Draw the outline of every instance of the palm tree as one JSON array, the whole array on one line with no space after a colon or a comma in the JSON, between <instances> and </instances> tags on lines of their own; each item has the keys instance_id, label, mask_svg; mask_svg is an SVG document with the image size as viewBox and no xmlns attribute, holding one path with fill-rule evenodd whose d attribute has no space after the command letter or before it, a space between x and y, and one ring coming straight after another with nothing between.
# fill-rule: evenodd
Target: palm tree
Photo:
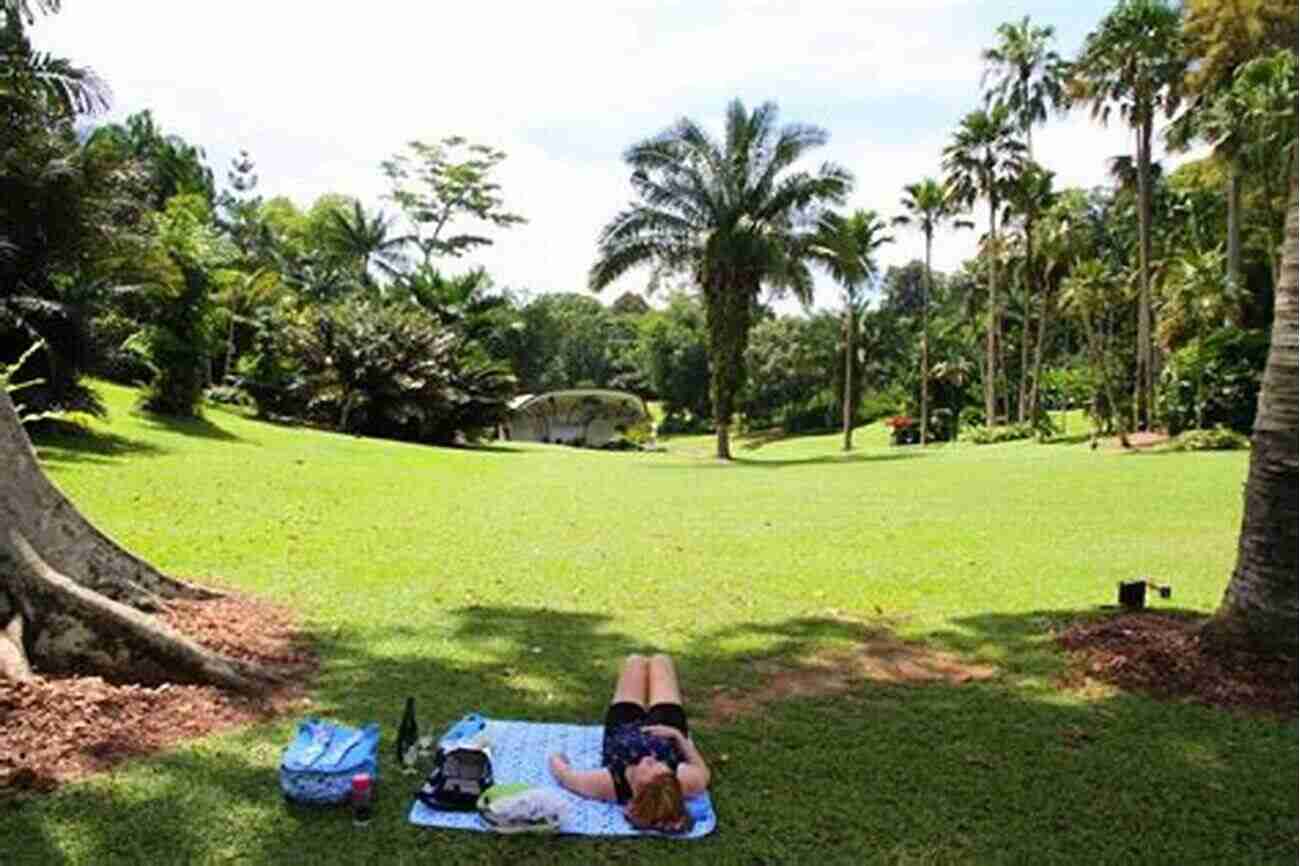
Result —
<instances>
[{"instance_id":1,"label":"palm tree","mask_svg":"<svg viewBox=\"0 0 1300 866\"><path fill-rule=\"evenodd\" d=\"M931 259L933 236L949 220L955 228L973 228L973 222L954 219L957 209L948 192L938 180L926 177L922 181L904 186L905 195L900 201L906 213L893 218L894 225L916 224L925 236L925 258L926 274L922 297L921 373L920 444L924 447L928 442L929 387L929 306L933 293Z\"/></svg>"},{"instance_id":2,"label":"palm tree","mask_svg":"<svg viewBox=\"0 0 1300 866\"><path fill-rule=\"evenodd\" d=\"M1053 186L1054 173L1033 162L1028 162L1009 186L1007 192L1007 207L1003 221L1005 226L1014 217L1019 217L1022 229L1023 251L1023 265L1021 272L1023 284L1021 358L1017 411L1019 423L1027 420L1028 399L1031 308L1038 270L1035 255L1035 225L1052 203L1055 197ZM1028 413L1028 419L1032 422L1036 420L1035 412Z\"/></svg>"},{"instance_id":3,"label":"palm tree","mask_svg":"<svg viewBox=\"0 0 1300 866\"><path fill-rule=\"evenodd\" d=\"M994 382L997 367L995 355L998 304L996 287L997 271L995 251L998 245L997 224L998 212L1009 177L1018 169L1024 147L1014 136L1015 132L1008 108L1003 105L995 105L986 111L974 111L964 117L950 144L944 150L944 166L949 193L954 201L968 207L982 197L989 204L989 231L987 237L989 284L989 308L986 334L985 389L986 426L993 427L997 415Z\"/></svg>"},{"instance_id":4,"label":"palm tree","mask_svg":"<svg viewBox=\"0 0 1300 866\"><path fill-rule=\"evenodd\" d=\"M1005 104L1018 121L1025 138L1027 155L1032 159L1032 126L1046 120L1048 108L1062 108L1065 97L1062 82L1063 60L1048 47L1055 34L1054 27L1036 27L1031 25L1029 16L1025 16L1019 23L1004 23L997 28L998 45L983 52L986 68L982 79L986 85L994 77L993 85L986 90L986 102Z\"/></svg>"},{"instance_id":5,"label":"palm tree","mask_svg":"<svg viewBox=\"0 0 1300 866\"><path fill-rule=\"evenodd\" d=\"M1076 261L1090 249L1091 236L1087 218L1087 197L1081 190L1072 189L1064 192L1052 205L1034 231L1036 248L1041 252L1039 258L1041 285L1037 336L1035 343L1028 416L1033 419L1038 416L1040 387L1044 348L1047 344L1056 289L1068 274Z\"/></svg>"},{"instance_id":6,"label":"palm tree","mask_svg":"<svg viewBox=\"0 0 1300 866\"><path fill-rule=\"evenodd\" d=\"M723 141L717 141L693 120L684 118L658 135L633 145L624 156L632 169L631 182L639 199L612 219L598 237L598 258L589 271L589 287L598 292L638 265L653 265L652 285L671 272L689 272L702 294L709 333L713 408L717 431L717 457L731 459L729 433L737 393L744 376L743 360L755 304L764 285L775 291L789 290L802 301L811 302L813 285L807 266L819 217L826 206L841 204L852 186L852 176L843 168L826 163L814 172L792 168L808 151L825 143L829 137L821 128L799 124L777 125L778 108L767 102L750 112L738 98L728 106Z\"/></svg>"},{"instance_id":7,"label":"palm tree","mask_svg":"<svg viewBox=\"0 0 1300 866\"><path fill-rule=\"evenodd\" d=\"M331 242L344 257L358 262L362 284L374 288L375 283L370 273L372 259L386 270L391 270L400 257L400 248L410 240L407 236L397 236L390 234L393 222L381 211L369 216L361 203L353 200L351 210L336 210L330 212L327 226L328 236Z\"/></svg>"},{"instance_id":8,"label":"palm tree","mask_svg":"<svg viewBox=\"0 0 1300 866\"><path fill-rule=\"evenodd\" d=\"M1150 181L1151 143L1156 111L1172 116L1181 102L1183 78L1187 65L1183 52L1180 12L1165 0L1122 0L1086 38L1079 57L1071 66L1067 88L1074 103L1089 103L1093 117L1106 123L1113 108L1135 132L1139 207L1139 281L1136 420L1140 426L1149 427L1154 399L1154 383L1151 320L1151 196Z\"/></svg>"},{"instance_id":9,"label":"palm tree","mask_svg":"<svg viewBox=\"0 0 1300 866\"><path fill-rule=\"evenodd\" d=\"M233 272L218 296L218 303L226 309L228 316L226 356L222 374L228 377L234 374L235 350L235 330L238 322L251 322L254 311L268 302L273 298L280 284L280 275L275 269L262 267L250 272Z\"/></svg>"},{"instance_id":10,"label":"palm tree","mask_svg":"<svg viewBox=\"0 0 1300 866\"><path fill-rule=\"evenodd\" d=\"M893 237L885 234L886 225L873 210L859 210L847 217L829 211L821 218L820 233L812 255L842 287L844 304L845 365L842 416L844 442L843 451L852 450L852 432L855 419L852 392L852 373L856 350L857 316L865 304L864 289L878 272L874 254L884 244L893 242Z\"/></svg>"},{"instance_id":11,"label":"palm tree","mask_svg":"<svg viewBox=\"0 0 1300 866\"><path fill-rule=\"evenodd\" d=\"M1126 448L1130 447L1123 412L1119 409L1118 397L1109 368L1110 361L1104 323L1106 312L1114 303L1113 293L1119 278L1099 259L1089 259L1077 264L1062 286L1062 306L1076 315L1083 326L1090 364L1100 384L1106 405L1104 411L1099 411L1094 401L1094 417L1099 428L1115 425L1122 445Z\"/></svg>"},{"instance_id":12,"label":"palm tree","mask_svg":"<svg viewBox=\"0 0 1300 866\"><path fill-rule=\"evenodd\" d=\"M89 68L76 66L69 60L33 51L24 27L35 21L35 10L50 15L59 10L60 0L0 0L0 108L11 110L40 100L50 109L65 117L94 113L109 108L111 92L107 84Z\"/></svg>"},{"instance_id":13,"label":"palm tree","mask_svg":"<svg viewBox=\"0 0 1300 866\"><path fill-rule=\"evenodd\" d=\"M1202 632L1211 645L1297 655L1297 451L1300 445L1297 417L1298 374L1297 369L1297 263L1298 223L1296 175L1292 174L1281 278L1275 293L1273 327L1268 360L1261 386L1258 412L1255 423L1236 566L1217 612Z\"/></svg>"}]
</instances>

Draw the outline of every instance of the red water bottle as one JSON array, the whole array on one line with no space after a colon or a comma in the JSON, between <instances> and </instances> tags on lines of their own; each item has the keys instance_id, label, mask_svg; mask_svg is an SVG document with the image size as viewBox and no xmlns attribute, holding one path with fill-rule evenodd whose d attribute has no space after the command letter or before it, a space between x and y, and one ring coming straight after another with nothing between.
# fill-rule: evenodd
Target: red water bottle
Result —
<instances>
[{"instance_id":1,"label":"red water bottle","mask_svg":"<svg viewBox=\"0 0 1300 866\"><path fill-rule=\"evenodd\" d=\"M373 790L372 777L367 773L358 773L353 776L351 782L351 803L354 825L361 826L368 825L371 820L373 812Z\"/></svg>"}]
</instances>

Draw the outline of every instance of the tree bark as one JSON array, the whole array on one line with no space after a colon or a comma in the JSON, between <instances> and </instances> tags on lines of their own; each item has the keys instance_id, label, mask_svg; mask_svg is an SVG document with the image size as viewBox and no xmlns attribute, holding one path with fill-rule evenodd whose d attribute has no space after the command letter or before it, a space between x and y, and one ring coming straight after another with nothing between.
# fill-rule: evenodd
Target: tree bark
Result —
<instances>
[{"instance_id":1,"label":"tree bark","mask_svg":"<svg viewBox=\"0 0 1300 866\"><path fill-rule=\"evenodd\" d=\"M1021 362L1018 392L1018 421L1023 424L1026 420L1029 377L1029 350L1031 327L1031 312L1034 276L1036 272L1033 257L1033 217L1027 217L1025 226L1026 256L1021 347Z\"/></svg>"},{"instance_id":2,"label":"tree bark","mask_svg":"<svg viewBox=\"0 0 1300 866\"><path fill-rule=\"evenodd\" d=\"M996 422L995 378L996 374L995 334L997 326L996 257L996 198L990 190L989 197L989 210L990 220L989 241L987 253L989 260L989 306L986 336L985 394L986 428L992 428ZM991 179L989 185L991 189Z\"/></svg>"},{"instance_id":3,"label":"tree bark","mask_svg":"<svg viewBox=\"0 0 1300 866\"><path fill-rule=\"evenodd\" d=\"M852 398L852 372L854 352L855 321L852 305L848 304L845 310L845 341L846 349L844 383L844 389L842 405L843 425L843 451L852 451L852 431L853 427Z\"/></svg>"},{"instance_id":4,"label":"tree bark","mask_svg":"<svg viewBox=\"0 0 1300 866\"><path fill-rule=\"evenodd\" d=\"M1297 653L1298 562L1297 557L1297 454L1300 444L1297 403L1300 378L1297 374L1297 220L1297 185L1292 177L1286 232L1283 243L1281 276L1274 295L1274 316L1269 353L1259 395L1236 566L1216 614L1203 628L1202 637L1220 650L1237 649L1296 657Z\"/></svg>"},{"instance_id":5,"label":"tree bark","mask_svg":"<svg viewBox=\"0 0 1300 866\"><path fill-rule=\"evenodd\" d=\"M1147 105L1138 126L1138 141L1139 255L1139 291L1134 418L1134 429L1146 430L1151 428L1151 409L1154 399L1154 382L1152 370L1151 307L1150 278L1151 234L1151 192L1150 188L1152 119L1152 107Z\"/></svg>"},{"instance_id":6,"label":"tree bark","mask_svg":"<svg viewBox=\"0 0 1300 866\"><path fill-rule=\"evenodd\" d=\"M149 615L171 599L213 599L221 594L171 577L124 550L96 528L49 482L38 464L7 391L0 391L0 480L0 617L4 631L0 639L0 671L10 677L23 677L25 665L52 671L96 671L111 677L141 681L181 680L209 683L245 691L257 690L273 679L262 669L209 652Z\"/></svg>"},{"instance_id":7,"label":"tree bark","mask_svg":"<svg viewBox=\"0 0 1300 866\"><path fill-rule=\"evenodd\" d=\"M928 386L929 374L928 351L928 309L932 292L931 252L932 242L932 231L927 224L926 237L925 282L923 286L921 358L921 394L920 445L924 448L928 441Z\"/></svg>"},{"instance_id":8,"label":"tree bark","mask_svg":"<svg viewBox=\"0 0 1300 866\"><path fill-rule=\"evenodd\" d=\"M1051 311L1049 300L1051 293L1051 283L1049 278L1044 280L1040 300L1040 310L1038 322L1038 331L1035 347L1032 380L1029 401L1029 413L1031 418L1037 418L1039 411L1039 404L1040 384L1043 356L1043 348L1048 336L1048 321Z\"/></svg>"},{"instance_id":9,"label":"tree bark","mask_svg":"<svg viewBox=\"0 0 1300 866\"><path fill-rule=\"evenodd\" d=\"M1241 289L1241 239L1240 235L1241 217L1241 182L1239 160L1235 155L1229 162L1229 174L1227 194L1227 281L1230 290Z\"/></svg>"}]
</instances>

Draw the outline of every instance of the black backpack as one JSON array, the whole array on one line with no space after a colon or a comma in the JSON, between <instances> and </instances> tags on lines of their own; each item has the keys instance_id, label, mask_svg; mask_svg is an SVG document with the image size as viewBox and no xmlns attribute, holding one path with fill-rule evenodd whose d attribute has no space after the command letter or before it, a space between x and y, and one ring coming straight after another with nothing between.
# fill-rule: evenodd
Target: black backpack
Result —
<instances>
[{"instance_id":1,"label":"black backpack","mask_svg":"<svg viewBox=\"0 0 1300 866\"><path fill-rule=\"evenodd\" d=\"M439 748L435 756L434 768L416 795L418 799L431 809L451 811L475 811L479 796L493 784L493 774L490 754L486 749L474 746L453 745L446 748Z\"/></svg>"}]
</instances>

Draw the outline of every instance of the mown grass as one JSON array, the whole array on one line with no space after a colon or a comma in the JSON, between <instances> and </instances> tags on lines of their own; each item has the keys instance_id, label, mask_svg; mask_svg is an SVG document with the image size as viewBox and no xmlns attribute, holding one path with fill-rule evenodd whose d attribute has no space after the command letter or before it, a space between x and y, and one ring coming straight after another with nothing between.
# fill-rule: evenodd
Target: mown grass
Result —
<instances>
[{"instance_id":1,"label":"mown grass","mask_svg":"<svg viewBox=\"0 0 1300 866\"><path fill-rule=\"evenodd\" d=\"M639 863L1294 863L1297 840L1297 726L1115 692L1063 693L1054 684L1064 662L1050 642L1049 628L1113 600L1116 581L1146 575L1172 584L1178 610L1211 611L1233 565L1246 460L1244 453L1120 455L1073 444L888 449L882 427L857 431L858 451L843 456L835 434L739 448L736 466L712 461L708 436L671 441L665 454L614 454L516 443L484 450L433 449L263 424L213 408L202 422L177 423L131 413L132 391L104 385L112 423L89 438L46 440L38 448L47 471L97 523L169 572L235 586L300 608L325 658L314 710L350 722L380 720L387 734L377 820L360 831L341 813L287 809L277 791L276 765L293 719L207 738L0 813L0 862ZM821 650L851 647L877 626L999 666L994 680L954 687L862 685L847 695L794 698L730 722L697 726L697 740L713 762L720 832L699 842L542 840L422 831L405 824L411 780L392 771L391 740L405 696L414 694L422 723L441 726L468 710L545 721L597 720L623 654L657 649L676 655L696 714L716 688L760 688L759 659L796 664Z\"/></svg>"}]
</instances>

